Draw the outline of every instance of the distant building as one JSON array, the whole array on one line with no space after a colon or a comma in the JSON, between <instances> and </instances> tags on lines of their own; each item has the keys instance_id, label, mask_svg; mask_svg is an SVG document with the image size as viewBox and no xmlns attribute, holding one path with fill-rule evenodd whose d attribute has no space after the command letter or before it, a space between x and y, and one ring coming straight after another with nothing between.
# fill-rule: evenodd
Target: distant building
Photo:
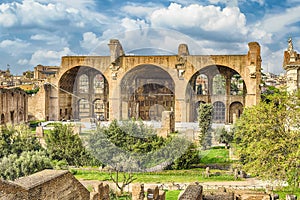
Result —
<instances>
[{"instance_id":1,"label":"distant building","mask_svg":"<svg viewBox=\"0 0 300 200\"><path fill-rule=\"evenodd\" d=\"M26 122L28 121L28 97L26 93L22 90L18 88L6 89L0 88L0 125L8 123L15 124Z\"/></svg>"},{"instance_id":2,"label":"distant building","mask_svg":"<svg viewBox=\"0 0 300 200\"><path fill-rule=\"evenodd\" d=\"M53 76L58 72L59 68L56 66L50 66L36 65L38 66L34 67L34 78L38 80L45 79L46 79L51 76Z\"/></svg>"},{"instance_id":3,"label":"distant building","mask_svg":"<svg viewBox=\"0 0 300 200\"><path fill-rule=\"evenodd\" d=\"M287 88L288 92L293 92L299 89L300 87L300 54L299 54L294 50L293 45L291 37L288 41L288 47L286 51L284 51L284 56L283 67L286 71L287 81Z\"/></svg>"}]
</instances>

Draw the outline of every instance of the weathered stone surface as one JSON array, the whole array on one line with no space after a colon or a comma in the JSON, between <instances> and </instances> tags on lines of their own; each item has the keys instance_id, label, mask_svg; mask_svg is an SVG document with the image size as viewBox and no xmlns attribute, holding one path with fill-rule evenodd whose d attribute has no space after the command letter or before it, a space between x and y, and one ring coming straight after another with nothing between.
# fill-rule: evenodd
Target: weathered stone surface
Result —
<instances>
[{"instance_id":1,"label":"weathered stone surface","mask_svg":"<svg viewBox=\"0 0 300 200\"><path fill-rule=\"evenodd\" d=\"M132 187L132 200L144 200L145 195L144 186L143 184L134 184Z\"/></svg>"},{"instance_id":2,"label":"weathered stone surface","mask_svg":"<svg viewBox=\"0 0 300 200\"><path fill-rule=\"evenodd\" d=\"M248 44L249 49L246 54L238 55L189 55L187 45L180 45L178 55L160 55L146 56L124 55L121 45L118 40L112 39L109 44L111 56L65 56L62 58L61 65L54 76L47 78L48 83L37 95L38 97L33 100L31 105L36 105L38 98L41 101L37 108L33 108L32 113L33 116L39 115L40 119L58 120L63 119L77 119L83 116L77 114L83 112L79 109L84 109L85 118L96 118L102 116L103 120L123 119L127 119L131 117L145 116L149 121L150 109L149 104L157 104L174 111L175 119L176 122L190 122L196 119L195 108L196 103L200 101L212 103L221 102L225 105L226 110L224 122L231 123L242 113L240 106L245 107L255 105L260 101L261 66L260 45L254 41ZM134 74L138 79L148 84L156 83L164 86L171 91L160 100L148 102L147 98L157 94L156 100L162 95L158 93L154 94L150 92L146 96L141 95L132 102L125 98L126 94L121 93L126 90L126 82L136 78L127 75L135 69L143 69ZM222 74L226 80L226 101L219 95L213 95L212 84L209 84L208 91L208 95L195 95L194 86L195 78L200 72L208 75L209 83L213 82L213 79L216 74ZM247 94L244 96L230 95L230 80L232 76L236 72L241 75L245 83ZM94 94L94 78L97 73L103 75L105 89L103 94ZM92 87L88 93L81 93L78 88L79 78L85 74L88 78L87 82ZM96 116L94 111L96 99L102 99L103 109ZM87 107L80 106L80 99L87 99L89 103ZM152 77L150 67L156 70L158 76ZM133 86L132 91L128 90L131 96L140 88L134 88ZM132 109L137 109L139 113L132 115ZM234 106L235 102L239 102L239 106ZM167 83L161 83L168 78ZM77 95L72 97L72 93Z\"/></svg>"},{"instance_id":3,"label":"weathered stone surface","mask_svg":"<svg viewBox=\"0 0 300 200\"><path fill-rule=\"evenodd\" d=\"M28 95L22 90L18 88L8 89L6 89L0 88L0 125L8 123L12 124L16 124L23 123L28 121Z\"/></svg>"},{"instance_id":4,"label":"weathered stone surface","mask_svg":"<svg viewBox=\"0 0 300 200\"><path fill-rule=\"evenodd\" d=\"M178 200L200 200L204 199L202 197L203 187L200 185L189 185L185 190L179 197Z\"/></svg>"},{"instance_id":5,"label":"weathered stone surface","mask_svg":"<svg viewBox=\"0 0 300 200\"><path fill-rule=\"evenodd\" d=\"M166 138L169 134L174 132L175 128L175 123L174 112L172 111L163 111L162 114L162 126L160 130L158 131L158 135L162 137L164 137Z\"/></svg>"},{"instance_id":6,"label":"weathered stone surface","mask_svg":"<svg viewBox=\"0 0 300 200\"><path fill-rule=\"evenodd\" d=\"M263 192L258 192L260 191L254 192L256 191L250 191L236 190L235 192L234 190L235 196L236 196L238 200L270 200L270 195Z\"/></svg>"},{"instance_id":7,"label":"weathered stone surface","mask_svg":"<svg viewBox=\"0 0 300 200\"><path fill-rule=\"evenodd\" d=\"M42 200L55 199L74 200L72 199L81 200L85 200L90 199L90 193L70 172L62 170L44 170L29 176L18 179L12 183L4 182L2 180L0 187L0 198L4 199L13 197L14 200Z\"/></svg>"},{"instance_id":8,"label":"weathered stone surface","mask_svg":"<svg viewBox=\"0 0 300 200\"><path fill-rule=\"evenodd\" d=\"M159 191L158 186L153 187L155 188L148 188L147 193L147 200L159 200Z\"/></svg>"},{"instance_id":9,"label":"weathered stone surface","mask_svg":"<svg viewBox=\"0 0 300 200\"><path fill-rule=\"evenodd\" d=\"M219 192L220 193L208 194L203 195L203 200L236 200L234 199L234 195L233 193Z\"/></svg>"}]
</instances>

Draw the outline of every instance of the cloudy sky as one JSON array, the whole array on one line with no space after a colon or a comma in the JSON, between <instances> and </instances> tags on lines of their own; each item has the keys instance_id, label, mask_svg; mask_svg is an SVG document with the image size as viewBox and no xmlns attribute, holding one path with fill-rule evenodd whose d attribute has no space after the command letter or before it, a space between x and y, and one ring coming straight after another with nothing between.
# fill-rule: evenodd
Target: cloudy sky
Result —
<instances>
[{"instance_id":1,"label":"cloudy sky","mask_svg":"<svg viewBox=\"0 0 300 200\"><path fill-rule=\"evenodd\" d=\"M259 42L262 50L263 68L265 72L283 73L282 64L283 51L287 48L287 39L292 36L295 49L300 48L300 0L205 0L201 1L193 0L178 0L170 1L154 0L150 2L143 0L122 1L110 0L20 0L13 1L6 0L1 0L0 7L0 69L4 70L9 66L11 71L17 75L26 70L33 70L33 67L39 64L48 65L60 65L60 57L66 55L109 55L107 44L111 38L119 39L126 53L143 54L151 53L170 54L176 54L178 45L182 43L187 43L191 54L246 54L248 49L248 42L255 41Z\"/></svg>"}]
</instances>

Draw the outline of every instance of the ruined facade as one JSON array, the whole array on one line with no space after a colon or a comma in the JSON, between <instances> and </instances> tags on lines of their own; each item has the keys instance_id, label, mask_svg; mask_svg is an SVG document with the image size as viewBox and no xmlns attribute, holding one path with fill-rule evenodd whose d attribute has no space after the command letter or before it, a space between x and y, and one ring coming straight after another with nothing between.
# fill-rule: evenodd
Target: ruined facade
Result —
<instances>
[{"instance_id":1,"label":"ruined facade","mask_svg":"<svg viewBox=\"0 0 300 200\"><path fill-rule=\"evenodd\" d=\"M284 51L284 56L283 67L286 71L287 87L287 91L289 92L293 92L299 89L300 87L300 54L297 53L294 49L292 40L291 37L288 41L288 47L286 51Z\"/></svg>"},{"instance_id":2,"label":"ruined facade","mask_svg":"<svg viewBox=\"0 0 300 200\"><path fill-rule=\"evenodd\" d=\"M23 123L28 121L28 97L26 93L22 90L18 88L6 89L0 88L0 124L2 125L8 123L12 124L16 124Z\"/></svg>"},{"instance_id":3,"label":"ruined facade","mask_svg":"<svg viewBox=\"0 0 300 200\"><path fill-rule=\"evenodd\" d=\"M82 120L94 118L100 120L122 120L132 118L140 118L146 121L152 120L161 121L163 111L174 111L175 122L193 122L197 120L197 109L200 103L212 103L214 107L214 123L231 123L242 114L244 107L255 105L260 101L261 64L260 45L255 42L248 43L249 49L245 55L190 55L187 44L179 44L177 55L151 55L147 56L135 55L125 55L119 40L112 39L109 44L110 56L68 56L62 57L61 65L55 75L47 79L43 84L37 98L41 100L39 104L35 106L31 112L47 120L67 120L75 119Z\"/></svg>"},{"instance_id":4,"label":"ruined facade","mask_svg":"<svg viewBox=\"0 0 300 200\"><path fill-rule=\"evenodd\" d=\"M18 179L15 181L6 181L0 180L0 199L3 200L41 200L54 199L75 200L86 200L90 199L90 192L69 172L65 170L44 170L37 173Z\"/></svg>"}]
</instances>

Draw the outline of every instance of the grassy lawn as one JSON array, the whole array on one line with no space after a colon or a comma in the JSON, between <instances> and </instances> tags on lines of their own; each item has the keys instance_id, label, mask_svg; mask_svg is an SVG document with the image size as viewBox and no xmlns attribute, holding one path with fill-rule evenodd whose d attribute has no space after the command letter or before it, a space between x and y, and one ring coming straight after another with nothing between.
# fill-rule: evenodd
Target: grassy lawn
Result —
<instances>
[{"instance_id":1,"label":"grassy lawn","mask_svg":"<svg viewBox=\"0 0 300 200\"><path fill-rule=\"evenodd\" d=\"M229 161L229 150L227 149L222 148L218 149L211 149L199 152L201 157L200 163L208 164L223 163L228 163Z\"/></svg>"},{"instance_id":2,"label":"grassy lawn","mask_svg":"<svg viewBox=\"0 0 300 200\"><path fill-rule=\"evenodd\" d=\"M179 195L181 191L179 190L175 190L171 191L166 191L166 199L169 200L177 200Z\"/></svg>"},{"instance_id":3,"label":"grassy lawn","mask_svg":"<svg viewBox=\"0 0 300 200\"><path fill-rule=\"evenodd\" d=\"M296 195L299 199L300 195L300 188L293 189L289 188L283 188L283 189L275 191L273 192L279 195L280 199L284 199L286 198L286 194L291 194Z\"/></svg>"},{"instance_id":4,"label":"grassy lawn","mask_svg":"<svg viewBox=\"0 0 300 200\"><path fill-rule=\"evenodd\" d=\"M134 177L138 178L134 182L149 183L160 183L183 182L194 182L199 181L197 182L218 181L231 181L235 178L231 175L225 174L225 171L215 170L211 170L212 173L221 172L221 175L213 175L208 178L203 177L203 169L192 169L190 170L167 170L162 172L142 173L134 173ZM83 170L85 169L75 170L71 170L77 179L82 180L95 180L106 181L110 180L109 172L103 172L96 170Z\"/></svg>"}]
</instances>

